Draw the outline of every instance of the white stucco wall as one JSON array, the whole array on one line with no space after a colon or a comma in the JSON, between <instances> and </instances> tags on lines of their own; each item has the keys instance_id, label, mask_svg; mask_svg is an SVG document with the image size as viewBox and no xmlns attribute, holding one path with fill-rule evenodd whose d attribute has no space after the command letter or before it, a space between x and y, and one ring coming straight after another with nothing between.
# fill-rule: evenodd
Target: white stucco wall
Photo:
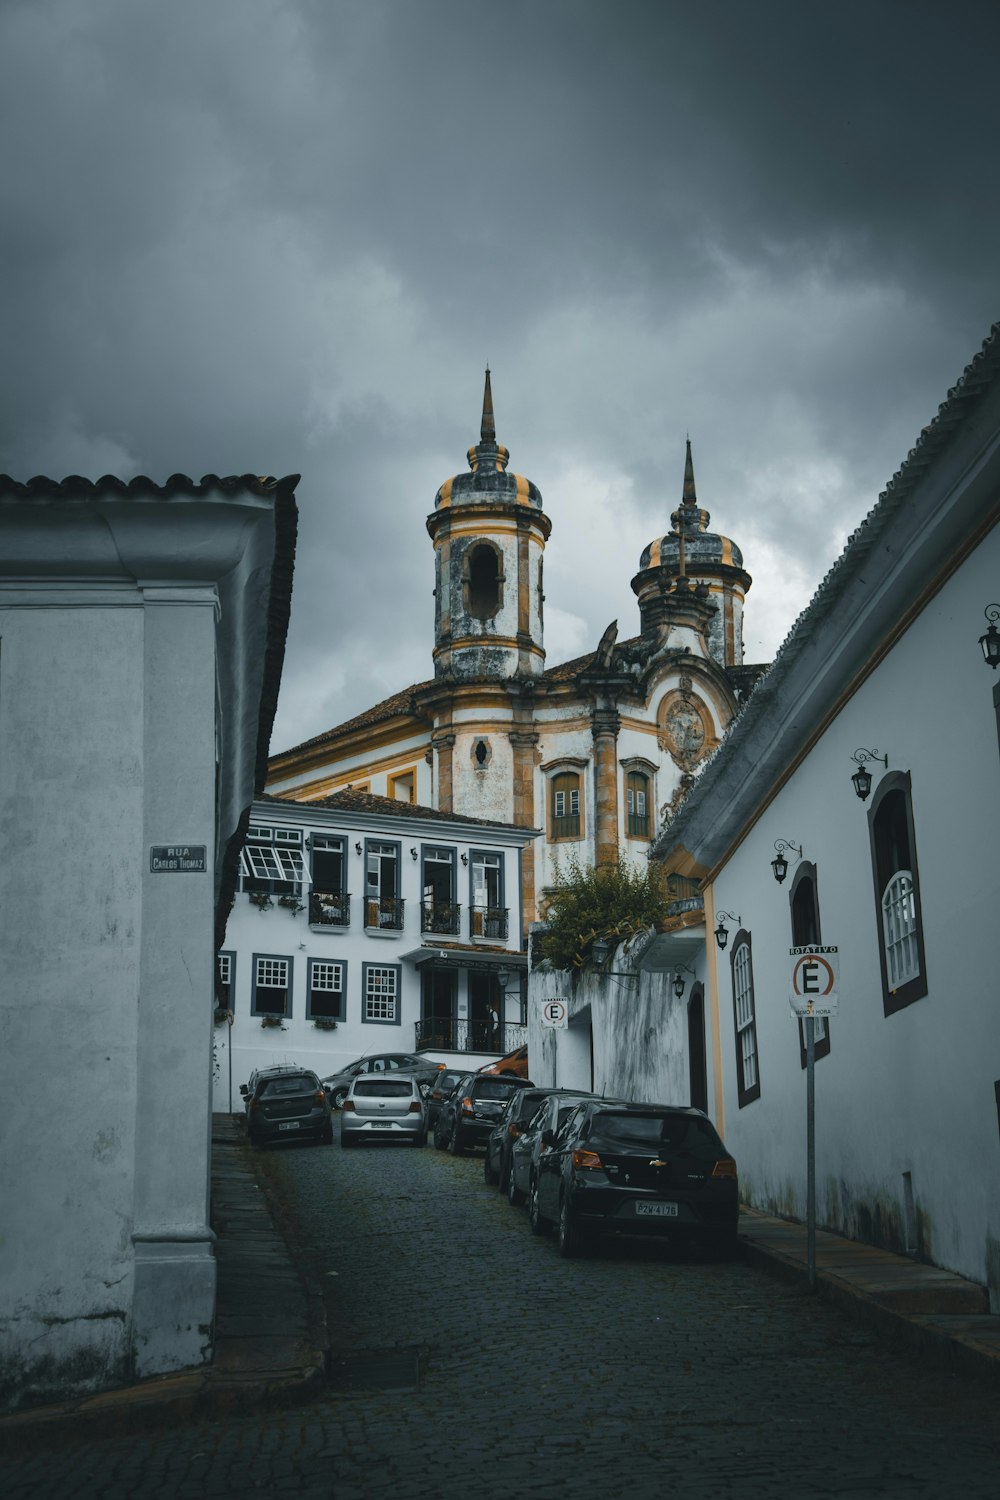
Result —
<instances>
[{"instance_id":1,"label":"white stucco wall","mask_svg":"<svg viewBox=\"0 0 1000 1500\"><path fill-rule=\"evenodd\" d=\"M1000 1289L1000 1162L994 1082L1000 1075L1000 1030L993 939L1000 824L1000 759L990 677L977 648L984 604L996 597L1000 539L994 531L944 586L848 702L725 866L714 885L714 906L740 914L752 937L761 1087L759 1100L737 1107L730 956L720 956L718 972L727 1141L737 1158L743 1190L760 1207L800 1217L805 1213L805 1075L800 1066L797 1027L788 1007L789 893L796 863L782 889L769 872L776 837L802 844L804 859L815 862L823 941L840 948L841 1009L831 1026L831 1053L816 1064L817 1210L822 1223L847 1234L905 1248L903 1173L910 1173L916 1209L918 1252L935 1262ZM910 771L928 986L927 995L888 1017L883 1014L868 818L851 785L852 753L859 745L889 754L889 771Z\"/></svg>"}]
</instances>

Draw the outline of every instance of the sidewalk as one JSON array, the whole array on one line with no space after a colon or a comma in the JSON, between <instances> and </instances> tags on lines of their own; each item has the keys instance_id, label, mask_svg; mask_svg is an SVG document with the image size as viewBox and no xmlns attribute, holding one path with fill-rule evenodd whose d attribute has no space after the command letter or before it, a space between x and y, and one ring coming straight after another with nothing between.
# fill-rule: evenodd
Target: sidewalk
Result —
<instances>
[{"instance_id":1,"label":"sidewalk","mask_svg":"<svg viewBox=\"0 0 1000 1500\"><path fill-rule=\"evenodd\" d=\"M816 1231L816 1292L862 1321L879 1329L895 1342L949 1366L1000 1385L1000 1316L990 1315L985 1287L938 1268L826 1232ZM753 1266L807 1287L807 1226L745 1209L741 1213L739 1229L742 1255Z\"/></svg>"},{"instance_id":2,"label":"sidewalk","mask_svg":"<svg viewBox=\"0 0 1000 1500\"><path fill-rule=\"evenodd\" d=\"M321 1298L308 1288L274 1222L272 1209L252 1167L243 1133L232 1116L215 1114L212 1127L211 1224L217 1236L218 1279L214 1356L211 1365L56 1405L35 1408L0 1419L0 1451L67 1437L105 1436L267 1406L289 1405L314 1398L325 1385L327 1339Z\"/></svg>"}]
</instances>

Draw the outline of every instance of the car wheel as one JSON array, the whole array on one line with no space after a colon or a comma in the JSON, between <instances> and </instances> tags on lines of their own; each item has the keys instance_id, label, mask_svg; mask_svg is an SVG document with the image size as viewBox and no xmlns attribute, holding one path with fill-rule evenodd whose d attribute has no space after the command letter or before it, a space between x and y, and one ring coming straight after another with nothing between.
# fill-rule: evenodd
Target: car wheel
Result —
<instances>
[{"instance_id":1,"label":"car wheel","mask_svg":"<svg viewBox=\"0 0 1000 1500\"><path fill-rule=\"evenodd\" d=\"M506 1191L508 1202L513 1206L518 1206L524 1202L524 1194L517 1188L515 1175L513 1167L513 1163L510 1163L508 1169Z\"/></svg>"},{"instance_id":2,"label":"car wheel","mask_svg":"<svg viewBox=\"0 0 1000 1500\"><path fill-rule=\"evenodd\" d=\"M463 1154L464 1150L462 1142L459 1122L456 1119L451 1131L448 1142L448 1153L458 1156Z\"/></svg>"},{"instance_id":3,"label":"car wheel","mask_svg":"<svg viewBox=\"0 0 1000 1500\"><path fill-rule=\"evenodd\" d=\"M539 1200L539 1193L537 1176L532 1176L530 1183L528 1195L528 1216L531 1229L534 1234L540 1236L546 1232L546 1225L540 1213Z\"/></svg>"},{"instance_id":4,"label":"car wheel","mask_svg":"<svg viewBox=\"0 0 1000 1500\"><path fill-rule=\"evenodd\" d=\"M580 1232L568 1200L568 1196L564 1193L561 1200L557 1234L558 1253L564 1258L571 1258L579 1254L581 1249L581 1239Z\"/></svg>"},{"instance_id":5,"label":"car wheel","mask_svg":"<svg viewBox=\"0 0 1000 1500\"><path fill-rule=\"evenodd\" d=\"M343 1087L339 1087L334 1092L331 1099L332 1104L335 1109L341 1110L347 1095L347 1089Z\"/></svg>"},{"instance_id":6,"label":"car wheel","mask_svg":"<svg viewBox=\"0 0 1000 1500\"><path fill-rule=\"evenodd\" d=\"M488 1147L484 1161L484 1180L487 1186L495 1186L498 1181L498 1175L491 1163L489 1149Z\"/></svg>"}]
</instances>

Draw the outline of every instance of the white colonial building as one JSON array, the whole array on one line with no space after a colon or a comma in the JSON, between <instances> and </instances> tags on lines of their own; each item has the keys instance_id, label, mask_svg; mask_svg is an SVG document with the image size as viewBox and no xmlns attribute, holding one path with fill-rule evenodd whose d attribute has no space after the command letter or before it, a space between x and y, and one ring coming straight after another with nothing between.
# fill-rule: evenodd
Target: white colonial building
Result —
<instances>
[{"instance_id":1,"label":"white colonial building","mask_svg":"<svg viewBox=\"0 0 1000 1500\"><path fill-rule=\"evenodd\" d=\"M742 1191L760 1209L803 1219L806 1189L804 1036L789 1004L790 948L821 944L839 949L839 1010L821 1030L815 1069L818 1219L822 1227L924 1258L989 1286L994 1307L1000 1307L1000 1010L993 928L1000 867L999 692L979 645L985 610L1000 598L1000 325L948 396L793 628L771 668L654 850L667 870L702 883L706 939L692 966L706 990L711 1113L738 1161ZM788 865L782 884L771 871L779 854Z\"/></svg>"},{"instance_id":2,"label":"white colonial building","mask_svg":"<svg viewBox=\"0 0 1000 1500\"><path fill-rule=\"evenodd\" d=\"M362 792L345 791L309 805L267 796L254 803L219 966L215 1038L215 1108L225 1111L240 1107L239 1087L256 1067L292 1061L327 1077L361 1055L419 1050L430 1058L478 1067L525 1043L527 957L520 946L521 854L537 831L476 820Z\"/></svg>"},{"instance_id":3,"label":"white colonial building","mask_svg":"<svg viewBox=\"0 0 1000 1500\"><path fill-rule=\"evenodd\" d=\"M208 1221L213 973L250 802L263 776L288 621L296 518L293 479L132 480L15 481L0 475L0 742L3 860L0 866L0 1081L5 1121L0 1167L0 1406L64 1398L205 1361L212 1351L216 1263Z\"/></svg>"}]
</instances>

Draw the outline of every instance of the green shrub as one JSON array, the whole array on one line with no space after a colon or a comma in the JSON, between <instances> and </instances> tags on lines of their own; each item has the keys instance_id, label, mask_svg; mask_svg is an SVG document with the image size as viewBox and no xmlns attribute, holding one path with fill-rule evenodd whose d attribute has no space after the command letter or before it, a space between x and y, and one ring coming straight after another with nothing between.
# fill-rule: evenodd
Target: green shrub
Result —
<instances>
[{"instance_id":1,"label":"green shrub","mask_svg":"<svg viewBox=\"0 0 1000 1500\"><path fill-rule=\"evenodd\" d=\"M658 926L666 914L667 898L654 869L636 870L620 854L616 865L599 868L583 865L572 855L565 867L557 867L555 883L546 914L547 930L539 939L540 952L555 968L582 968L595 938L603 937L612 942L625 939L645 927Z\"/></svg>"}]
</instances>

